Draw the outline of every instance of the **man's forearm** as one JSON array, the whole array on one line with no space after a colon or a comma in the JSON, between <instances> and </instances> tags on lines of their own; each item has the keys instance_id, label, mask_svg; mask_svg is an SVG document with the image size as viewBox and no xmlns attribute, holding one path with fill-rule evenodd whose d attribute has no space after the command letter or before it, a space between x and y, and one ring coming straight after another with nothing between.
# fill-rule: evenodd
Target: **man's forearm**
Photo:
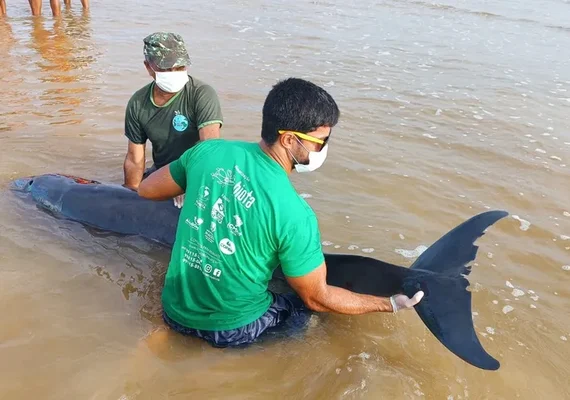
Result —
<instances>
[{"instance_id":1,"label":"man's forearm","mask_svg":"<svg viewBox=\"0 0 570 400\"><path fill-rule=\"evenodd\" d=\"M124 186L132 189L137 190L142 180L144 172L144 161L137 163L134 162L127 156L124 163Z\"/></svg>"},{"instance_id":2,"label":"man's forearm","mask_svg":"<svg viewBox=\"0 0 570 400\"><path fill-rule=\"evenodd\" d=\"M319 312L333 312L352 315L363 314L374 312L392 312L393 309L389 298L383 298L375 296L355 293L345 289L328 285L318 297L314 298L307 302L307 306L313 310Z\"/></svg>"}]
</instances>

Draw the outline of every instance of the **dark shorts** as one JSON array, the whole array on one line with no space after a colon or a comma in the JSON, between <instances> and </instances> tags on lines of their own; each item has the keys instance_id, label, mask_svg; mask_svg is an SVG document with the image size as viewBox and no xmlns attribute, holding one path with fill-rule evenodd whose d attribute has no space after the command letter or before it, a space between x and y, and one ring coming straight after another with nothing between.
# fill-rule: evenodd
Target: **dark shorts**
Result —
<instances>
[{"instance_id":1,"label":"dark shorts","mask_svg":"<svg viewBox=\"0 0 570 400\"><path fill-rule=\"evenodd\" d=\"M301 299L296 294L280 294L272 293L274 301L266 312L256 320L249 324L242 327L230 330L220 331L214 331L198 330L185 327L170 319L167 314L163 311L163 320L169 327L180 334L198 337L206 341L213 346L221 348L228 347L242 347L258 341L258 338L263 334L288 337L292 336L301 331L307 326L311 313L306 307Z\"/></svg>"}]
</instances>

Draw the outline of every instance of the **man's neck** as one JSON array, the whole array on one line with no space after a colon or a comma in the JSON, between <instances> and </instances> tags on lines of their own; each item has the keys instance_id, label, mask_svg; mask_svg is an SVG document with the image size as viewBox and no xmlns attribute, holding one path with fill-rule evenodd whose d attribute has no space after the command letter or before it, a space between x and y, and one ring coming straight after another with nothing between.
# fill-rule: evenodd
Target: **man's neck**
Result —
<instances>
[{"instance_id":1,"label":"man's neck","mask_svg":"<svg viewBox=\"0 0 570 400\"><path fill-rule=\"evenodd\" d=\"M259 141L259 145L263 152L267 154L271 158L284 169L287 174L291 172L293 167L291 161L284 155L276 151L273 147L268 145L264 140Z\"/></svg>"},{"instance_id":2,"label":"man's neck","mask_svg":"<svg viewBox=\"0 0 570 400\"><path fill-rule=\"evenodd\" d=\"M153 86L153 95L152 93L154 103L159 107L163 106L174 97L177 93L169 93L162 90L161 90L156 83Z\"/></svg>"}]
</instances>

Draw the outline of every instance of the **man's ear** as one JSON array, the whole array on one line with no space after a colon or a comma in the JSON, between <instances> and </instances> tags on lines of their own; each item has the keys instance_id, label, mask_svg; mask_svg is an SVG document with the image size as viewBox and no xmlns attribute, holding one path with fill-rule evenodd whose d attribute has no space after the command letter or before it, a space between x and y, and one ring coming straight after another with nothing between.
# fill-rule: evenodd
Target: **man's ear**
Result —
<instances>
[{"instance_id":1,"label":"man's ear","mask_svg":"<svg viewBox=\"0 0 570 400\"><path fill-rule=\"evenodd\" d=\"M295 139L293 135L286 132L279 134L279 139L281 146L287 149L291 149L293 147Z\"/></svg>"},{"instance_id":2,"label":"man's ear","mask_svg":"<svg viewBox=\"0 0 570 400\"><path fill-rule=\"evenodd\" d=\"M149 75L154 79L155 79L155 71L151 68L149 63L146 60L142 63L144 63L145 67L146 68Z\"/></svg>"}]
</instances>

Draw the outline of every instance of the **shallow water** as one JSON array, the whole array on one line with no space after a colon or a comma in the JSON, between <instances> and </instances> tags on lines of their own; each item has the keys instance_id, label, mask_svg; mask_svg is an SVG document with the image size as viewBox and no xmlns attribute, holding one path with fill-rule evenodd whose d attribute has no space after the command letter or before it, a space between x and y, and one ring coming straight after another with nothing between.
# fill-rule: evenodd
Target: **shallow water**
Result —
<instances>
[{"instance_id":1,"label":"shallow water","mask_svg":"<svg viewBox=\"0 0 570 400\"><path fill-rule=\"evenodd\" d=\"M45 4L43 18L30 18L28 4L8 1L8 18L0 20L0 64L3 99L0 108L0 302L3 316L0 331L0 398L43 399L251 398L338 399L557 399L570 398L568 378L570 351L569 285L570 215L569 195L570 121L570 3L566 1L360 1L236 2L227 0L159 3L102 0L83 16L78 1L56 21ZM124 108L130 95L149 80L142 63L142 37L158 29L181 32L190 48L193 75L213 85L219 92L225 118L224 137L254 140L258 138L262 103L273 82L287 76L300 76L325 86L338 101L343 116L331 142L328 162L316 173L292 178L319 216L325 251L369 255L406 266L427 246L461 221L486 209L507 209L512 216L494 225L479 242L480 250L471 276L475 325L484 347L503 364L498 372L483 372L464 363L438 343L414 313L349 317L325 314L313 320L307 336L239 351L216 350L196 340L150 332L160 328L160 291L169 251L140 239L118 237L55 218L30 204L15 200L7 188L11 178L35 174L60 172L120 183L126 142L122 132Z\"/></svg>"}]
</instances>

